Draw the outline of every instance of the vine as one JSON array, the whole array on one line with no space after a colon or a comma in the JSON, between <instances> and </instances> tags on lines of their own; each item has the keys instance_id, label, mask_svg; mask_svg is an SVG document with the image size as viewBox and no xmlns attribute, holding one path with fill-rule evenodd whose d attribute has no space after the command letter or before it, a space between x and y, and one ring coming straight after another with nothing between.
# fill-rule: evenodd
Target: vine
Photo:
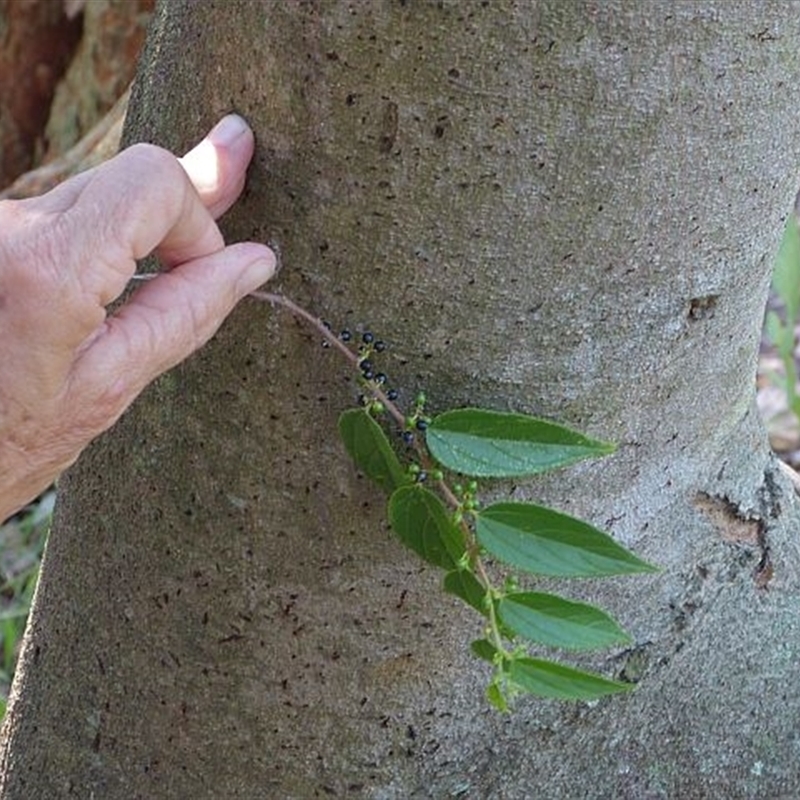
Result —
<instances>
[{"instance_id":1,"label":"vine","mask_svg":"<svg viewBox=\"0 0 800 800\"><path fill-rule=\"evenodd\" d=\"M401 542L428 563L444 570L443 590L461 599L484 618L483 636L471 643L472 652L494 668L485 694L492 705L506 712L515 696L523 693L562 700L590 700L631 689L633 685L556 661L529 655L530 643L559 650L586 651L630 644L632 639L610 615L595 606L550 593L522 588L519 578L511 573L497 583L490 575L498 570L490 558L528 575L550 578L596 578L658 571L586 521L534 503L498 502L485 506L480 502L478 480L530 477L614 452L615 446L586 436L565 426L527 415L474 408L453 409L431 417L426 411L426 397L420 392L407 415L397 406L398 391L387 387L387 376L374 363L386 346L366 330L358 342L348 329L335 334L329 325L283 295L255 290L251 297L286 309L318 331L325 346L335 348L356 372L362 391L359 407L342 412L338 425L343 444L359 469L388 495L388 521ZM393 423L410 461L405 468L384 429ZM155 276L135 275L138 280Z\"/></svg>"},{"instance_id":2,"label":"vine","mask_svg":"<svg viewBox=\"0 0 800 800\"><path fill-rule=\"evenodd\" d=\"M531 416L472 408L454 409L431 417L425 412L426 396L420 392L407 415L397 406L398 391L387 388L387 376L374 363L386 347L367 330L358 342L348 329L335 334L329 325L282 295L256 291L251 296L285 308L312 326L322 337L323 344L339 351L356 371L362 391L359 408L343 411L338 426L345 447L359 469L388 495L388 521L401 542L427 562L446 571L442 587L484 616L484 636L470 643L473 653L494 667L485 695L494 707L505 712L516 695L523 693L564 700L588 700L632 689L632 685L558 662L529 655L527 642L563 650L585 651L632 643L630 637L610 615L595 606L549 593L521 589L517 576L509 575L499 584L491 579L487 556L536 577L593 577L652 572L657 570L587 522L534 503L500 502L484 507L478 496L478 479L528 477L613 452L615 446L585 436L569 428ZM411 457L405 469L385 432L389 417Z\"/></svg>"}]
</instances>

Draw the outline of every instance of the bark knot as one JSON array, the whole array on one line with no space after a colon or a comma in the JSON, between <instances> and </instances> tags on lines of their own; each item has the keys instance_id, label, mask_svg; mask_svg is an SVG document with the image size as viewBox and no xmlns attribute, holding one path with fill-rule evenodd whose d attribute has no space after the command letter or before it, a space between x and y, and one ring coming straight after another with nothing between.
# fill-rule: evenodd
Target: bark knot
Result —
<instances>
[{"instance_id":1,"label":"bark knot","mask_svg":"<svg viewBox=\"0 0 800 800\"><path fill-rule=\"evenodd\" d=\"M774 575L766 535L767 527L762 517L743 511L727 497L711 495L705 492L697 492L692 503L696 509L706 516L723 541L730 544L753 548L759 552L759 560L752 574L753 580L758 589L765 589Z\"/></svg>"}]
</instances>

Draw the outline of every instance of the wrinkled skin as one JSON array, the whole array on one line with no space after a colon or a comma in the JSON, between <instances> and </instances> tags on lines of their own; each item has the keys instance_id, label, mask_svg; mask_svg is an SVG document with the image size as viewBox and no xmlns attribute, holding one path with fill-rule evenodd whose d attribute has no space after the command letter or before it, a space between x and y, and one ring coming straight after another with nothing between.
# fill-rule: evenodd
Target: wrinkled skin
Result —
<instances>
[{"instance_id":1,"label":"wrinkled skin","mask_svg":"<svg viewBox=\"0 0 800 800\"><path fill-rule=\"evenodd\" d=\"M226 246L215 220L229 208L241 192L254 145L252 133L241 118L231 114L218 124L199 145L180 160L161 148L139 143L105 164L68 181L42 197L0 203L0 455L0 520L5 519L48 486L80 453L93 438L112 425L148 383L205 344L240 299L270 278L275 269L275 254L262 244L244 243ZM137 260L155 251L166 271L142 286L111 316L105 307L120 296L135 272Z\"/></svg>"}]
</instances>

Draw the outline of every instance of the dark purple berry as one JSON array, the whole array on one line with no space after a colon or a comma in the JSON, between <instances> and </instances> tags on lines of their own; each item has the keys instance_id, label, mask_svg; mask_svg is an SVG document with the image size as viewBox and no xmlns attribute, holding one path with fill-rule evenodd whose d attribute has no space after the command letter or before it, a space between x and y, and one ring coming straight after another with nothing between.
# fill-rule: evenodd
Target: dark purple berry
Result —
<instances>
[{"instance_id":1,"label":"dark purple berry","mask_svg":"<svg viewBox=\"0 0 800 800\"><path fill-rule=\"evenodd\" d=\"M331 325L328 321L322 320L321 322L323 326L326 330L331 330Z\"/></svg>"},{"instance_id":2,"label":"dark purple berry","mask_svg":"<svg viewBox=\"0 0 800 800\"><path fill-rule=\"evenodd\" d=\"M416 476L416 481L420 483L424 482L428 479L428 474L424 471L420 471Z\"/></svg>"},{"instance_id":3,"label":"dark purple berry","mask_svg":"<svg viewBox=\"0 0 800 800\"><path fill-rule=\"evenodd\" d=\"M351 332L346 329L341 331L340 335L340 339L344 342L348 342L352 339Z\"/></svg>"},{"instance_id":4,"label":"dark purple berry","mask_svg":"<svg viewBox=\"0 0 800 800\"><path fill-rule=\"evenodd\" d=\"M400 436L407 445L411 445L414 440L414 434L410 431L403 431Z\"/></svg>"},{"instance_id":5,"label":"dark purple berry","mask_svg":"<svg viewBox=\"0 0 800 800\"><path fill-rule=\"evenodd\" d=\"M330 347L330 343L326 340L322 340L321 342L321 346L324 348L328 348Z\"/></svg>"},{"instance_id":6,"label":"dark purple berry","mask_svg":"<svg viewBox=\"0 0 800 800\"><path fill-rule=\"evenodd\" d=\"M387 393L386 395L388 400L393 401L397 400L399 395L398 391L394 389L390 389Z\"/></svg>"},{"instance_id":7,"label":"dark purple berry","mask_svg":"<svg viewBox=\"0 0 800 800\"><path fill-rule=\"evenodd\" d=\"M370 369L371 370L366 370L362 372L362 375L365 380L373 380L374 376L374 372Z\"/></svg>"},{"instance_id":8,"label":"dark purple berry","mask_svg":"<svg viewBox=\"0 0 800 800\"><path fill-rule=\"evenodd\" d=\"M428 428L428 422L421 418L416 421L415 425L418 430L423 431Z\"/></svg>"},{"instance_id":9,"label":"dark purple berry","mask_svg":"<svg viewBox=\"0 0 800 800\"><path fill-rule=\"evenodd\" d=\"M378 353L382 352L386 349L386 345L383 341L379 340L374 343L373 349Z\"/></svg>"},{"instance_id":10,"label":"dark purple berry","mask_svg":"<svg viewBox=\"0 0 800 800\"><path fill-rule=\"evenodd\" d=\"M367 331L362 334L362 341L366 344L370 344L374 342L374 336L372 332Z\"/></svg>"},{"instance_id":11,"label":"dark purple berry","mask_svg":"<svg viewBox=\"0 0 800 800\"><path fill-rule=\"evenodd\" d=\"M359 362L359 368L365 373L374 369L374 365L372 361L365 358Z\"/></svg>"},{"instance_id":12,"label":"dark purple berry","mask_svg":"<svg viewBox=\"0 0 800 800\"><path fill-rule=\"evenodd\" d=\"M374 379L377 384L381 385L385 384L387 380L387 376L383 373L377 373Z\"/></svg>"}]
</instances>

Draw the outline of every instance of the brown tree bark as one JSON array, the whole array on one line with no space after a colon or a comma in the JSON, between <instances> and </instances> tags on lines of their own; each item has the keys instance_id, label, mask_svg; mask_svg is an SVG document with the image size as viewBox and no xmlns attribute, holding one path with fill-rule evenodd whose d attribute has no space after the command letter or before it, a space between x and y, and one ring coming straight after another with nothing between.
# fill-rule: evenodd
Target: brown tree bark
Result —
<instances>
[{"instance_id":1,"label":"brown tree bark","mask_svg":"<svg viewBox=\"0 0 800 800\"><path fill-rule=\"evenodd\" d=\"M47 152L44 157L46 161L65 152L86 136L111 109L129 86L134 76L139 55L155 0L92 0L83 5L83 35L68 69L59 85L53 101L46 130Z\"/></svg>"},{"instance_id":2,"label":"brown tree bark","mask_svg":"<svg viewBox=\"0 0 800 800\"><path fill-rule=\"evenodd\" d=\"M57 84L67 66L81 36L81 18L68 19L63 3L32 0L0 0L0 187L31 167L37 145L42 146L42 131L47 120L50 103Z\"/></svg>"},{"instance_id":3,"label":"brown tree bark","mask_svg":"<svg viewBox=\"0 0 800 800\"><path fill-rule=\"evenodd\" d=\"M45 191L55 176L65 177L81 162L85 167L97 162L84 153L102 120L113 108L132 80L154 0L93 0L88 4L80 0L0 0L0 168L0 189L32 168L58 160L70 151L67 162L23 180L8 193L15 198L36 189Z\"/></svg>"},{"instance_id":4,"label":"brown tree bark","mask_svg":"<svg viewBox=\"0 0 800 800\"><path fill-rule=\"evenodd\" d=\"M594 667L641 682L635 693L588 705L527 701L509 718L491 712L481 694L486 671L466 651L481 625L438 589L439 577L401 550L385 527L382 497L353 472L335 435L336 416L356 391L343 366L290 316L246 301L209 348L159 381L65 478L2 744L0 798L189 798L430 797L517 798L786 797L800 784L796 755L798 596L797 502L770 451L753 403L755 358L772 257L796 186L800 8L797 3L701 2L292 3L175 0L159 8L131 103L129 136L185 150L223 113L234 109L252 121L259 140L247 195L225 223L229 238L262 238L280 247L283 267L275 286L336 324L369 325L392 345L385 369L406 400L424 386L435 408L471 404L543 413L620 444L617 455L543 480L500 487L500 495L534 497L595 521L664 570L657 576L569 586L615 611L636 638L636 647L599 656Z\"/></svg>"}]
</instances>

